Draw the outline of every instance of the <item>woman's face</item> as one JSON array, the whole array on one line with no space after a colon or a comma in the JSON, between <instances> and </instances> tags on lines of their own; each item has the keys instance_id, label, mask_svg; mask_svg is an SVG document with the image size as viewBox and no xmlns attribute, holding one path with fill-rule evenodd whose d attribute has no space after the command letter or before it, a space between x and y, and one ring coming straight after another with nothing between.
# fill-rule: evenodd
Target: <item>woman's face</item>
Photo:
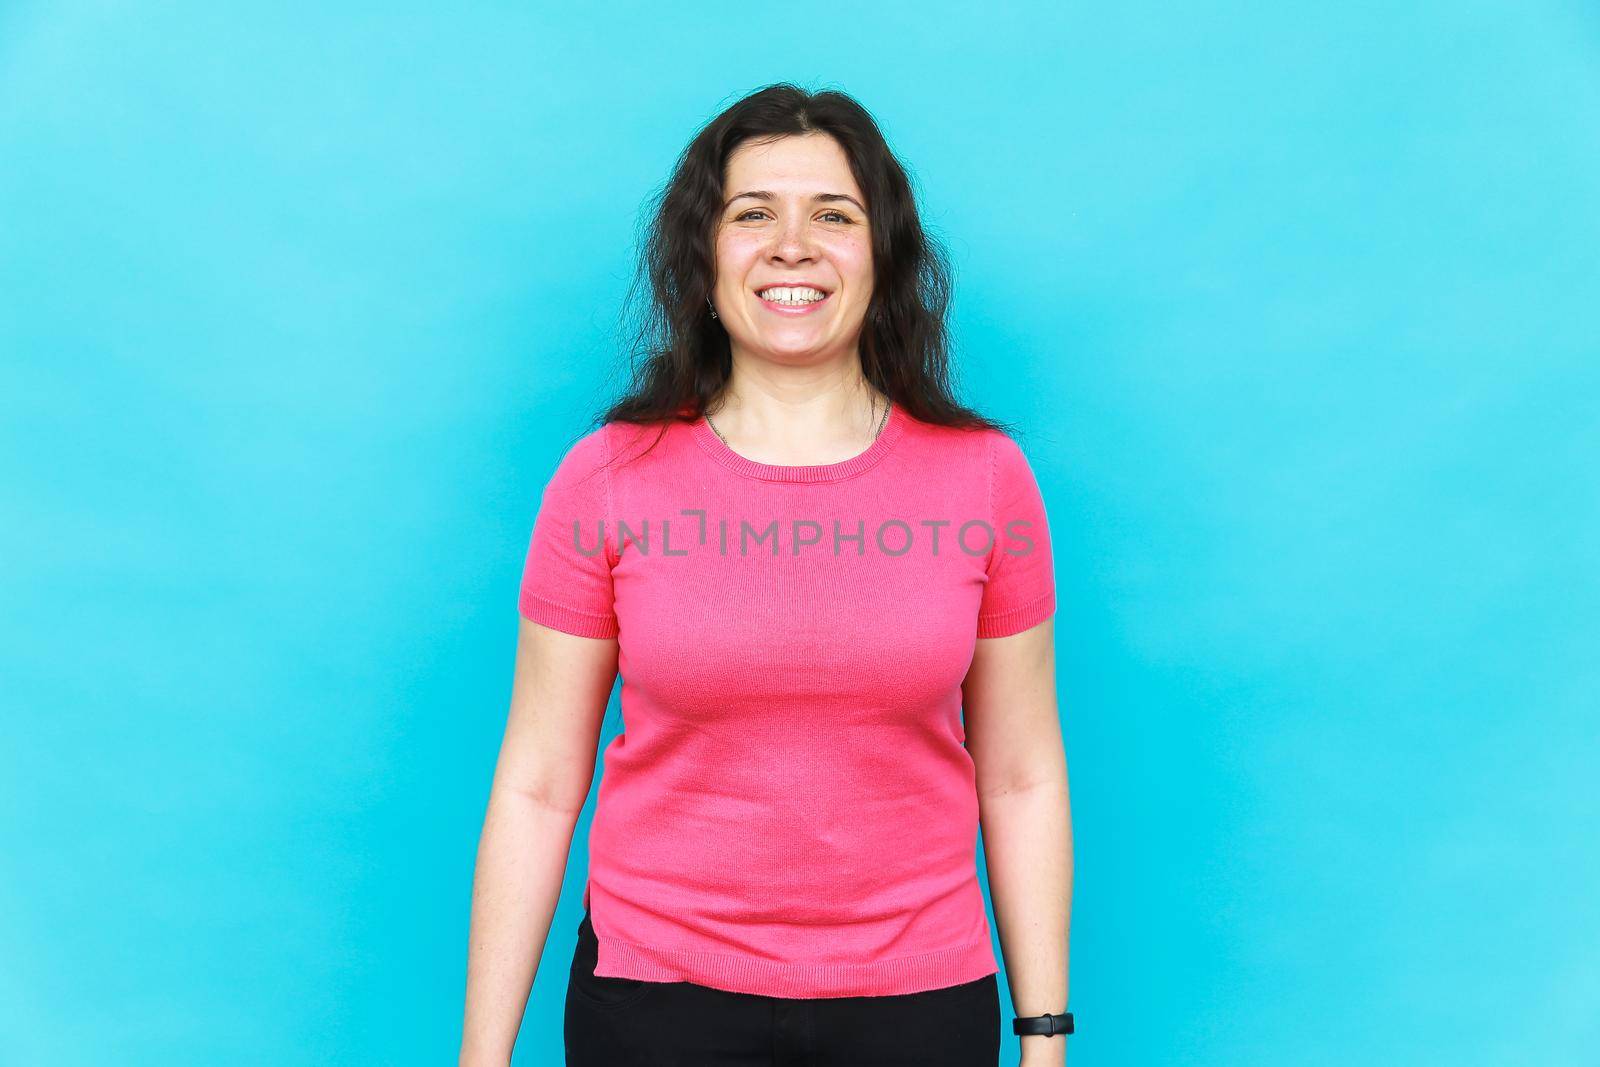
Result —
<instances>
[{"instance_id":1,"label":"woman's face","mask_svg":"<svg viewBox=\"0 0 1600 1067\"><path fill-rule=\"evenodd\" d=\"M788 363L804 363L855 352L872 289L872 257L865 198L855 181L842 147L828 134L783 137L764 144L744 143L730 155L725 174L725 199L715 238L716 277L712 300L734 347ZM810 286L819 292L795 291L799 286ZM788 292L767 292L775 287L791 287Z\"/></svg>"}]
</instances>

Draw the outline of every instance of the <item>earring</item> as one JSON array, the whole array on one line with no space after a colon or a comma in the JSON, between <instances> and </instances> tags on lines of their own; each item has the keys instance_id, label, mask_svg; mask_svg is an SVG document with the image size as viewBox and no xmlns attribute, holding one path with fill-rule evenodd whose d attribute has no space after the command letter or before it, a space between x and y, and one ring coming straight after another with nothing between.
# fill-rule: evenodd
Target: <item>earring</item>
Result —
<instances>
[{"instance_id":1,"label":"earring","mask_svg":"<svg viewBox=\"0 0 1600 1067\"><path fill-rule=\"evenodd\" d=\"M717 312L709 297L708 296L707 302L711 317L714 319L718 318Z\"/></svg>"}]
</instances>

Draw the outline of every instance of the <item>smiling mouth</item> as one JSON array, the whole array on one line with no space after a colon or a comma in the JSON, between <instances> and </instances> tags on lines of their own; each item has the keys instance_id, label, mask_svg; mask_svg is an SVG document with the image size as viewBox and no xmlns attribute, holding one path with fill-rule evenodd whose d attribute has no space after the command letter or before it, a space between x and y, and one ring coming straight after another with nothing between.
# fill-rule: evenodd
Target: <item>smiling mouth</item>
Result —
<instances>
[{"instance_id":1,"label":"smiling mouth","mask_svg":"<svg viewBox=\"0 0 1600 1067\"><path fill-rule=\"evenodd\" d=\"M823 303L832 293L809 286L770 286L756 292L757 297L766 304L782 308L803 308Z\"/></svg>"}]
</instances>

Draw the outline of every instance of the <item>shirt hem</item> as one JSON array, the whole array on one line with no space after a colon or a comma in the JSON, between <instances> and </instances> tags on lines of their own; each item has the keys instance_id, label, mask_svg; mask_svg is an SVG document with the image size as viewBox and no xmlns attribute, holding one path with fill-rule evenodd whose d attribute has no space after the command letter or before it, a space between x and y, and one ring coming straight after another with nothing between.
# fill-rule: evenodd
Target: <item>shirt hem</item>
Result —
<instances>
[{"instance_id":1,"label":"shirt hem","mask_svg":"<svg viewBox=\"0 0 1600 1067\"><path fill-rule=\"evenodd\" d=\"M577 636L597 638L619 637L619 624L615 616L590 614L545 600L530 592L523 591L519 598L519 609L522 616L533 622Z\"/></svg>"},{"instance_id":2,"label":"shirt hem","mask_svg":"<svg viewBox=\"0 0 1600 1067\"><path fill-rule=\"evenodd\" d=\"M1056 611L1056 598L1053 590L1028 603L1009 610L979 617L977 624L977 638L991 638L1007 636L1018 633L1042 622Z\"/></svg>"},{"instance_id":3,"label":"shirt hem","mask_svg":"<svg viewBox=\"0 0 1600 1067\"><path fill-rule=\"evenodd\" d=\"M953 986L998 973L998 965L988 937L957 947L915 955L860 963L791 963L747 958L728 954L661 949L597 934L598 952L595 975L658 982L686 981L728 991L787 998L826 998L909 994Z\"/></svg>"}]
</instances>

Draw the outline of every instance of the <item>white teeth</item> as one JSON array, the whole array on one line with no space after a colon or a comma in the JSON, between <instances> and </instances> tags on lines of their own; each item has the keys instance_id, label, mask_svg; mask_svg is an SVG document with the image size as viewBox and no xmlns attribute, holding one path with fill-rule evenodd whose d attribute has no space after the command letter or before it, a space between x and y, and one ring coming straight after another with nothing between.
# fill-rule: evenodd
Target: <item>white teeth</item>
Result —
<instances>
[{"instance_id":1,"label":"white teeth","mask_svg":"<svg viewBox=\"0 0 1600 1067\"><path fill-rule=\"evenodd\" d=\"M772 287L760 292L761 296L773 302L787 305L798 306L816 302L825 298L826 294L813 288L807 287Z\"/></svg>"}]
</instances>

